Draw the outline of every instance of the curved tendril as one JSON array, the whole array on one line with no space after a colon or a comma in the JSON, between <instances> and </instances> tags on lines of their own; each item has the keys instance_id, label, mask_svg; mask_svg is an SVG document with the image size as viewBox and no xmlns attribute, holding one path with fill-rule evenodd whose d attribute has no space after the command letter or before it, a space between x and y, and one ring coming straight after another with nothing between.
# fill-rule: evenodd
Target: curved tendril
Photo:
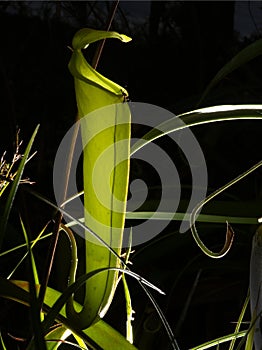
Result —
<instances>
[{"instance_id":1,"label":"curved tendril","mask_svg":"<svg viewBox=\"0 0 262 350\"><path fill-rule=\"evenodd\" d=\"M190 216L190 221L191 233L197 244L204 253L208 256L212 258L221 258L227 254L231 247L233 242L234 237L234 233L232 228L227 221L227 228L226 237L224 247L218 252L214 252L207 248L203 241L201 240L195 225L197 213L200 211L205 204L230 187L254 171L262 165L262 161L260 161L246 171L229 182L212 193L199 203L193 210Z\"/></svg>"}]
</instances>

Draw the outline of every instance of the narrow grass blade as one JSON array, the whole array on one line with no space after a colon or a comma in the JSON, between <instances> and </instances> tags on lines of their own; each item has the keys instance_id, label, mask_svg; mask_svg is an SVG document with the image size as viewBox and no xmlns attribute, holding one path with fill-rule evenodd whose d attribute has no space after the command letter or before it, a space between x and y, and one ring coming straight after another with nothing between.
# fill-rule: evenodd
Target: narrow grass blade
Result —
<instances>
[{"instance_id":1,"label":"narrow grass blade","mask_svg":"<svg viewBox=\"0 0 262 350\"><path fill-rule=\"evenodd\" d=\"M0 344L2 348L2 350L7 350L4 343L1 332L0 334Z\"/></svg>"},{"instance_id":2,"label":"narrow grass blade","mask_svg":"<svg viewBox=\"0 0 262 350\"><path fill-rule=\"evenodd\" d=\"M133 331L132 322L134 319L133 315L134 311L132 307L131 297L126 279L123 273L122 278L123 284L126 302L126 310L127 314L126 327L126 338L132 345L133 343Z\"/></svg>"},{"instance_id":3,"label":"narrow grass blade","mask_svg":"<svg viewBox=\"0 0 262 350\"><path fill-rule=\"evenodd\" d=\"M255 327L253 327L247 335L246 340L245 346L245 350L252 350L253 348L254 341L254 337ZM235 349L238 350L240 350L240 346L239 349Z\"/></svg>"},{"instance_id":4,"label":"narrow grass blade","mask_svg":"<svg viewBox=\"0 0 262 350\"><path fill-rule=\"evenodd\" d=\"M48 225L47 223L43 229L42 229L40 233L34 241L30 242L30 244L31 250L32 250L36 243L41 239L49 237L51 234L51 233L47 235L43 236L43 234L46 229ZM14 273L21 264L24 261L28 254L28 250L24 255L19 261L11 272L8 276L7 278L10 279ZM0 256L6 255L7 254L16 250L27 246L27 243L20 245L0 254ZM35 274L36 279L37 283L39 283L37 274Z\"/></svg>"},{"instance_id":5,"label":"narrow grass blade","mask_svg":"<svg viewBox=\"0 0 262 350\"><path fill-rule=\"evenodd\" d=\"M245 314L249 303L250 297L249 292L244 302L244 304L241 311L240 315L237 322L235 330L235 334L238 334L240 330L241 325ZM233 338L231 341L229 348L229 350L233 350L234 349L235 341L236 343L236 338Z\"/></svg>"},{"instance_id":6,"label":"narrow grass blade","mask_svg":"<svg viewBox=\"0 0 262 350\"><path fill-rule=\"evenodd\" d=\"M1 253L0 252L0 257L1 257L8 254L12 253L18 250L26 247L26 246L25 242L24 244L21 244L7 250ZM36 243L41 240L48 238L53 234L51 233L47 233L49 234L46 234L30 242L31 246L32 249Z\"/></svg>"},{"instance_id":7,"label":"narrow grass blade","mask_svg":"<svg viewBox=\"0 0 262 350\"><path fill-rule=\"evenodd\" d=\"M132 307L131 295L130 294L127 282L126 281L125 275L123 272L122 277L122 279L124 291L126 302L126 311L127 315L126 326L126 338L132 345L133 343L133 331L132 322L134 319L133 315L134 311ZM129 245L128 249L125 254L125 261L127 265L128 263L132 248L132 227L130 231Z\"/></svg>"},{"instance_id":8,"label":"narrow grass blade","mask_svg":"<svg viewBox=\"0 0 262 350\"><path fill-rule=\"evenodd\" d=\"M177 212L176 213L168 212L126 212L126 219L135 220L143 220L147 219L160 220L190 221L190 214ZM256 225L258 222L258 218L254 217L237 217L222 215L217 215L199 214L196 220L198 222L220 223L224 223L227 221L231 223L237 224ZM151 217L154 215L154 218Z\"/></svg>"},{"instance_id":9,"label":"narrow grass blade","mask_svg":"<svg viewBox=\"0 0 262 350\"><path fill-rule=\"evenodd\" d=\"M245 337L247 332L245 329L244 331L238 332L236 335L235 333L218 338L214 340L209 341L201 345L192 348L189 350L203 350L208 349L215 346L218 346L223 343L231 341L232 339L236 339Z\"/></svg>"},{"instance_id":10,"label":"narrow grass blade","mask_svg":"<svg viewBox=\"0 0 262 350\"><path fill-rule=\"evenodd\" d=\"M34 285L38 285L39 283L39 279L37 270L34 257L30 244L28 237L28 235L25 228L24 224L20 216L20 221L22 229L26 243L27 248L28 250L28 254L26 255L29 255L30 265L33 279Z\"/></svg>"},{"instance_id":11,"label":"narrow grass blade","mask_svg":"<svg viewBox=\"0 0 262 350\"><path fill-rule=\"evenodd\" d=\"M28 347L28 350L46 350L46 344L44 339L44 335L41 323L41 313L37 296L36 287L39 283L37 271L32 251L30 245L25 227L22 220L20 218L22 228L27 246L28 252L28 268L29 284L30 312L32 321L33 337Z\"/></svg>"},{"instance_id":12,"label":"narrow grass blade","mask_svg":"<svg viewBox=\"0 0 262 350\"><path fill-rule=\"evenodd\" d=\"M6 228L8 220L13 203L19 184L24 170L25 165L29 156L30 151L39 128L39 124L35 130L27 146L23 157L20 163L18 168L17 173L10 189L10 191L4 210L3 214L0 220L0 251L2 245Z\"/></svg>"}]
</instances>

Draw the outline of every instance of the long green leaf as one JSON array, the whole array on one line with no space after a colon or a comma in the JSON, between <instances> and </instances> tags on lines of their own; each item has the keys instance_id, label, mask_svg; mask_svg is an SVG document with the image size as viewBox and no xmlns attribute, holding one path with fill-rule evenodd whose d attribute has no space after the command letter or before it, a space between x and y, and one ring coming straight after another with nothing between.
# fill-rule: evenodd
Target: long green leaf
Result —
<instances>
[{"instance_id":1,"label":"long green leaf","mask_svg":"<svg viewBox=\"0 0 262 350\"><path fill-rule=\"evenodd\" d=\"M151 219L154 214L153 220L165 220L190 221L190 214L177 212L176 213L168 212L127 212L126 219L136 220L140 220ZM203 214L199 214L196 221L200 222L219 223L224 223L227 221L233 224L240 224L255 225L259 222L257 217L238 217L223 215Z\"/></svg>"},{"instance_id":2,"label":"long green leaf","mask_svg":"<svg viewBox=\"0 0 262 350\"><path fill-rule=\"evenodd\" d=\"M20 219L22 228L28 251L28 269L29 281L30 303L30 311L34 336L29 345L27 350L46 350L46 346L44 338L43 331L41 323L41 315L40 308L37 297L36 286L39 284L37 271L33 254L31 249L30 244L26 230L24 225L22 219Z\"/></svg>"},{"instance_id":3,"label":"long green leaf","mask_svg":"<svg viewBox=\"0 0 262 350\"><path fill-rule=\"evenodd\" d=\"M203 94L201 97L200 101L198 102L198 106L199 106L213 87L219 83L222 79L235 70L251 60L262 54L262 39L259 39L242 50L230 60L227 64L222 67L208 85Z\"/></svg>"},{"instance_id":4,"label":"long green leaf","mask_svg":"<svg viewBox=\"0 0 262 350\"><path fill-rule=\"evenodd\" d=\"M73 40L73 51L69 66L70 71L74 77L78 113L81 123L81 131L84 148L83 158L84 192L85 224L96 233L120 255L125 217L125 210L129 173L130 121L130 113L128 105L123 103L128 93L124 88L104 77L91 67L85 59L81 50L85 48L91 43L104 38L116 38L126 42L132 39L114 32L97 31L85 28L77 32ZM118 272L114 271L105 271L104 273L96 276L86 282L84 309L78 315L72 306L72 302L68 303L68 316L82 328L86 328L105 314L111 302L117 284ZM112 253L105 247L97 243L90 234L86 233L86 273L105 267L119 267L120 263ZM103 109L98 109L106 106L111 106Z\"/></svg>"},{"instance_id":5,"label":"long green leaf","mask_svg":"<svg viewBox=\"0 0 262 350\"><path fill-rule=\"evenodd\" d=\"M126 326L126 338L132 345L133 343L133 332L132 321L134 320L133 313L135 312L132 307L132 304L131 297L127 282L125 276L124 272L122 275L123 286L126 302L126 311L127 315ZM129 243L127 251L125 253L125 259L126 265L129 261L129 258L132 251L132 227L130 231Z\"/></svg>"},{"instance_id":6,"label":"long green leaf","mask_svg":"<svg viewBox=\"0 0 262 350\"><path fill-rule=\"evenodd\" d=\"M26 162L29 156L30 151L36 135L39 128L39 124L33 133L33 134L27 146L23 157L20 163L18 168L17 173L11 187L10 191L4 210L3 214L0 220L0 251L2 245L6 228L8 220L13 203L19 184L23 173Z\"/></svg>"},{"instance_id":7,"label":"long green leaf","mask_svg":"<svg viewBox=\"0 0 262 350\"><path fill-rule=\"evenodd\" d=\"M35 286L39 284L39 279L36 265L32 249L33 244L31 247L27 232L23 222L21 218L20 217L20 221L26 244L27 250L27 255L29 255L30 265L33 280Z\"/></svg>"},{"instance_id":8,"label":"long green leaf","mask_svg":"<svg viewBox=\"0 0 262 350\"><path fill-rule=\"evenodd\" d=\"M242 338L246 336L247 331L241 331L237 333L235 333L218 338L214 340L209 341L201 345L192 348L189 350L203 350L208 349L215 346L218 346L223 343L231 341L233 339Z\"/></svg>"},{"instance_id":9,"label":"long green leaf","mask_svg":"<svg viewBox=\"0 0 262 350\"><path fill-rule=\"evenodd\" d=\"M247 308L249 304L250 297L249 292L246 298L240 314L235 328L235 334L237 334L240 330L241 325L243 321L244 316L246 312ZM229 348L229 350L233 350L235 344L236 338L233 338L231 341Z\"/></svg>"},{"instance_id":10,"label":"long green leaf","mask_svg":"<svg viewBox=\"0 0 262 350\"><path fill-rule=\"evenodd\" d=\"M0 334L0 342L2 349L3 350L7 350L4 343L1 332Z\"/></svg>"},{"instance_id":11,"label":"long green leaf","mask_svg":"<svg viewBox=\"0 0 262 350\"><path fill-rule=\"evenodd\" d=\"M226 105L216 106L199 109L185 113L179 115L174 117L167 121L160 124L150 131L139 140L131 147L130 154L133 155L140 149L152 141L176 131L186 128L199 125L217 122L227 121L248 120L262 120L262 105L261 104L257 105Z\"/></svg>"}]
</instances>

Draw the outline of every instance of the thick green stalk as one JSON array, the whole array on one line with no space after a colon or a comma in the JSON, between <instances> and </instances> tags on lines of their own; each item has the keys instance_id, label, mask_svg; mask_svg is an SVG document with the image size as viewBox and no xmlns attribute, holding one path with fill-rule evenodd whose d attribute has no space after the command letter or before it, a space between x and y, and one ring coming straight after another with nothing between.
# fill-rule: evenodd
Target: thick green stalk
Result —
<instances>
[{"instance_id":1,"label":"thick green stalk","mask_svg":"<svg viewBox=\"0 0 262 350\"><path fill-rule=\"evenodd\" d=\"M117 38L125 42L131 39L114 32L97 31L89 29L81 29L75 36L73 40L73 53L69 64L69 68L74 78L77 104L81 127L82 141L84 146L83 159L84 193L85 223L89 228L97 234L120 255L121 251L123 230L124 226L129 175L130 129L130 113L128 105L124 103L127 93L125 89L104 77L92 68L86 61L81 51L94 41L106 38ZM67 306L67 316L75 323L78 328L86 328L104 316L110 304L114 294L118 277L118 272L113 270L103 272L87 280L85 287L85 297L83 309L78 314L74 309L72 299ZM96 241L93 236L86 232L86 273L106 267L119 267L119 260L107 248Z\"/></svg>"}]
</instances>

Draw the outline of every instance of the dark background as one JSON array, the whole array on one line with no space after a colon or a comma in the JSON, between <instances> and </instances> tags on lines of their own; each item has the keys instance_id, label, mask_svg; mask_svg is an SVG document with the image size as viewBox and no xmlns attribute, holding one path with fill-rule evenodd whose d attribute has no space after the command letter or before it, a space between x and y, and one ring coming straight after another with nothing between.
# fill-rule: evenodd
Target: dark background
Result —
<instances>
[{"instance_id":1,"label":"dark background","mask_svg":"<svg viewBox=\"0 0 262 350\"><path fill-rule=\"evenodd\" d=\"M194 109L208 83L220 68L244 47L261 37L259 29L260 2L240 2L247 6L236 14L238 3L233 1L180 1L120 2L118 9L112 25L112 29L131 36L133 40L126 45L116 40L107 40L97 71L127 88L131 101L151 103L165 108L176 114ZM0 2L0 88L1 104L0 155L6 150L11 158L16 131L20 129L20 137L27 143L36 125L40 122L40 130L34 145L37 155L28 165L26 173L35 182L34 189L52 200L52 167L57 148L66 131L75 121L76 109L73 81L67 67L72 52L68 49L75 32L82 27L105 28L112 3L108 1ZM181 349L189 348L216 337L232 333L248 289L249 260L252 236L256 227L245 225L235 226L236 238L231 252L223 259L214 261L204 256L195 245L189 232L182 236L176 233L178 226L173 222L162 235L148 245L137 247L133 257L133 269L166 291L167 297L156 297L173 329ZM261 159L261 122L243 121L196 127L193 131L197 137L205 155L208 169L210 190L218 188ZM203 102L201 107L223 104L261 104L261 56L228 75L214 88ZM135 312L135 344L141 349L168 349L168 340L150 303L139 288L129 279ZM261 171L260 169L219 198L218 211L226 215L234 211L234 215L255 217L261 215ZM30 197L26 197L26 208L33 237L53 215L54 211ZM0 317L1 327L5 335L9 332L16 336L26 336L28 330L18 328L14 311L15 307L7 303ZM120 286L110 312L106 317L111 324L125 333L124 297ZM210 247L218 250L224 239L225 225L202 224L198 226ZM178 160L177 165L183 187L190 184L190 174L179 157L179 152L163 140L162 146L167 148L171 155ZM148 181L150 187L159 184L139 163L133 163L131 178L139 176ZM37 251L40 272L47 247L46 242ZM15 218L12 237L7 239L6 246L12 246L17 238ZM58 267L51 280L54 285L60 284ZM97 45L92 45L86 54L88 59L92 59ZM1 270L5 271L14 257L4 259ZM217 213L215 206L209 206L209 212ZM194 281L200 272L199 280L194 288ZM250 29L245 26L248 19L251 24ZM250 321L248 314L244 321Z\"/></svg>"}]
</instances>

